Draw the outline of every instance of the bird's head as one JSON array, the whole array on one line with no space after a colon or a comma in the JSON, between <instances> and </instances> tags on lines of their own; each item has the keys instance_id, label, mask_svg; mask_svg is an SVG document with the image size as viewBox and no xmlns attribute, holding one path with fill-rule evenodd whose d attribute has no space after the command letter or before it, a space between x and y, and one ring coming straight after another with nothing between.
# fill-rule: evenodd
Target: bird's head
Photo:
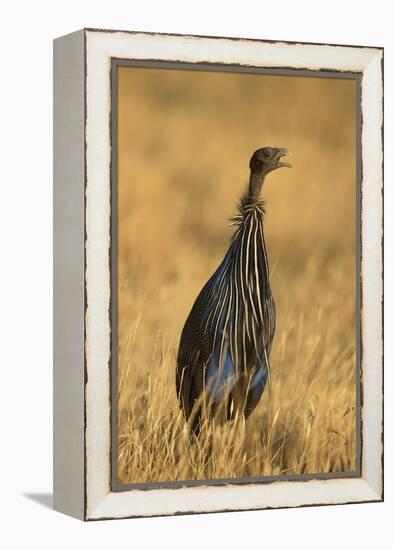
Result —
<instances>
[{"instance_id":1,"label":"bird's head","mask_svg":"<svg viewBox=\"0 0 393 550\"><path fill-rule=\"evenodd\" d=\"M250 160L250 167L251 171L265 175L270 172L278 168L283 167L291 167L290 163L281 161L281 158L289 154L289 151L285 148L263 147L255 151Z\"/></svg>"}]
</instances>

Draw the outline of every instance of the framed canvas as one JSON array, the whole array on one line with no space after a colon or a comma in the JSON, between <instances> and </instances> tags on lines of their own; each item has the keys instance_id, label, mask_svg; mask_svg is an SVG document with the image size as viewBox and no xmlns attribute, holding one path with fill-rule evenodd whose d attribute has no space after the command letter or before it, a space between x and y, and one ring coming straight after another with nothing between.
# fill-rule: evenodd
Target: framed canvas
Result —
<instances>
[{"instance_id":1,"label":"framed canvas","mask_svg":"<svg viewBox=\"0 0 393 550\"><path fill-rule=\"evenodd\" d=\"M383 489L383 48L84 29L54 41L54 508L82 520L89 520L382 501Z\"/></svg>"}]
</instances>

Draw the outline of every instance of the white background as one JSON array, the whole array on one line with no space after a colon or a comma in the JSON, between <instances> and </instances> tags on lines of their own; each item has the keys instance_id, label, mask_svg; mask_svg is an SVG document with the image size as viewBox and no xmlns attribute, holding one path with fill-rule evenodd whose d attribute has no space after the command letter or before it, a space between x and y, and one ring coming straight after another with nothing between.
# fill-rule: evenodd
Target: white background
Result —
<instances>
[{"instance_id":1,"label":"white background","mask_svg":"<svg viewBox=\"0 0 393 550\"><path fill-rule=\"evenodd\" d=\"M385 297L386 485L385 504L375 504L133 520L82 523L50 510L52 485L52 327L52 38L85 27L122 29L384 46L385 50L385 234L385 239L391 249L392 219L391 161L392 155L392 34L388 1L322 1L287 0L219 2L207 1L140 1L60 0L49 2L38 0L6 2L1 7L0 151L1 297L0 301L1 343L1 444L0 543L2 548L68 548L72 547L204 549L217 548L298 548L306 549L392 548L392 415L390 367L392 363L392 252L385 247Z\"/></svg>"}]
</instances>

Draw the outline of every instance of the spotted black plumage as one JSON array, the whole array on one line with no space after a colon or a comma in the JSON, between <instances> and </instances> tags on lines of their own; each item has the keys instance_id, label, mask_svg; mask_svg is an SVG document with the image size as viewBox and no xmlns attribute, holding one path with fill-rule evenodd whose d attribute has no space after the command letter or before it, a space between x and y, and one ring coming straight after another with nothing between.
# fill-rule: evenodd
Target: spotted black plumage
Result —
<instances>
[{"instance_id":1,"label":"spotted black plumage","mask_svg":"<svg viewBox=\"0 0 393 550\"><path fill-rule=\"evenodd\" d=\"M265 210L259 194L266 174L278 167L291 165L279 159L287 153L287 149L269 148L257 149L250 161L250 179L248 188L241 200L238 213L233 219L235 231L224 259L202 289L193 306L182 331L177 360L176 387L181 407L195 434L199 433L202 414L214 415L221 411L225 419L231 419L237 414L242 414L247 418L259 402L268 379L270 369L269 359L275 328L276 317L275 306L269 282L269 267L263 231Z\"/></svg>"}]
</instances>

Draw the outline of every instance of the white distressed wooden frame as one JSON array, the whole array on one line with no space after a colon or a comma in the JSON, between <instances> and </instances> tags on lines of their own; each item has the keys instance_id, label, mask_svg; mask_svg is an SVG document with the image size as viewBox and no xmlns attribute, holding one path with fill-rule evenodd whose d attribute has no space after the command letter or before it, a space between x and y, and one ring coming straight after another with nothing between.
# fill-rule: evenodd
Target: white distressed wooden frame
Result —
<instances>
[{"instance_id":1,"label":"white distressed wooden frame","mask_svg":"<svg viewBox=\"0 0 393 550\"><path fill-rule=\"evenodd\" d=\"M82 30L56 40L54 76L55 193L54 212L55 216L54 413L54 505L56 509L84 520L298 506L324 504L379 501L383 499L383 335L382 303L383 297L383 49L375 48L308 44L92 30ZM361 477L304 481L277 481L266 484L185 487L173 489L130 490L122 492L111 492L110 375L110 173L111 151L110 122L111 99L110 72L112 58L197 63L213 63L253 67L361 72L362 150L361 211L362 403L361 437L362 441Z\"/></svg>"}]
</instances>

